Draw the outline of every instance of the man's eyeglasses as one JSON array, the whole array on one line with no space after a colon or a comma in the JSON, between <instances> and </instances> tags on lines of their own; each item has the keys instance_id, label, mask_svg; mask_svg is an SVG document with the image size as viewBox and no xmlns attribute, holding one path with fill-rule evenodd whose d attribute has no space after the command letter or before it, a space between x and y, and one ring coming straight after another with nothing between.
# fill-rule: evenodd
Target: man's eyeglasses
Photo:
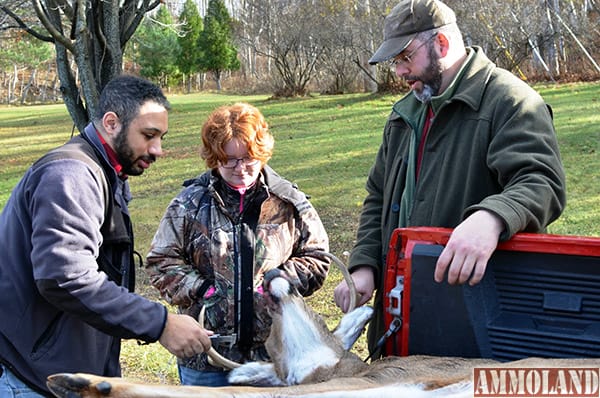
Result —
<instances>
[{"instance_id":1,"label":"man's eyeglasses","mask_svg":"<svg viewBox=\"0 0 600 398\"><path fill-rule=\"evenodd\" d=\"M226 162L221 164L222 167L228 169L233 169L237 167L240 162L241 162L242 166L248 167L252 167L255 166L260 163L260 160L248 157L244 157L242 158L228 158Z\"/></svg>"},{"instance_id":2,"label":"man's eyeglasses","mask_svg":"<svg viewBox=\"0 0 600 398\"><path fill-rule=\"evenodd\" d=\"M389 61L390 66L393 70L398 66L406 66L412 63L412 58L417 52L420 48L424 46L439 34L435 33L430 37L415 48L407 54L400 54L395 57Z\"/></svg>"}]
</instances>

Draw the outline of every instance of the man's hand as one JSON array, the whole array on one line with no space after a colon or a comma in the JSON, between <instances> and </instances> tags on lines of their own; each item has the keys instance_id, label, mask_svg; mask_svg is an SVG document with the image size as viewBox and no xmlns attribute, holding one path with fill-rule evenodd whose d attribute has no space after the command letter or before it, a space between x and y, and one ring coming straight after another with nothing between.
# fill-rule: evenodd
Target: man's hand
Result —
<instances>
[{"instance_id":1,"label":"man's hand","mask_svg":"<svg viewBox=\"0 0 600 398\"><path fill-rule=\"evenodd\" d=\"M211 346L210 336L213 335L213 332L205 329L193 318L189 315L168 313L165 327L159 341L166 349L174 355L181 358L186 357L191 357L197 354L208 351Z\"/></svg>"},{"instance_id":2,"label":"man's hand","mask_svg":"<svg viewBox=\"0 0 600 398\"><path fill-rule=\"evenodd\" d=\"M484 275L489 260L497 246L499 237L505 227L502 222L496 215L484 210L479 210L472 214L454 229L447 244L438 259L434 274L435 282L442 282L447 271L449 284L462 284L468 281L471 286L480 282Z\"/></svg>"},{"instance_id":3,"label":"man's hand","mask_svg":"<svg viewBox=\"0 0 600 398\"><path fill-rule=\"evenodd\" d=\"M373 294L375 288L373 271L367 266L356 269L351 275L354 282L358 296L357 299L357 306L362 306L370 300ZM345 313L348 311L350 304L350 291L346 281L341 281L334 290L334 299L339 308Z\"/></svg>"}]
</instances>

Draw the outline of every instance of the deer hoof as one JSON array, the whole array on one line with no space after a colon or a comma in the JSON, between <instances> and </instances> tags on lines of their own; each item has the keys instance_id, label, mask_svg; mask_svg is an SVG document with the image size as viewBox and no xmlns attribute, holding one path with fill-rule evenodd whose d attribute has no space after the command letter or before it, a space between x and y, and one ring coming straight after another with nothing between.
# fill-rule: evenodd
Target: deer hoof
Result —
<instances>
[{"instance_id":1,"label":"deer hoof","mask_svg":"<svg viewBox=\"0 0 600 398\"><path fill-rule=\"evenodd\" d=\"M47 380L47 385L51 392L58 397L81 397L80 392L88 388L90 384L90 380L67 373L61 373L59 374L50 375Z\"/></svg>"},{"instance_id":2,"label":"deer hoof","mask_svg":"<svg viewBox=\"0 0 600 398\"><path fill-rule=\"evenodd\" d=\"M73 398L82 397L86 394L90 394L90 390L95 389L100 396L107 396L111 394L112 386L108 381L102 381L93 386L90 379L81 375L66 373L61 373L59 374L50 375L47 380L47 386L54 395L60 398Z\"/></svg>"}]
</instances>

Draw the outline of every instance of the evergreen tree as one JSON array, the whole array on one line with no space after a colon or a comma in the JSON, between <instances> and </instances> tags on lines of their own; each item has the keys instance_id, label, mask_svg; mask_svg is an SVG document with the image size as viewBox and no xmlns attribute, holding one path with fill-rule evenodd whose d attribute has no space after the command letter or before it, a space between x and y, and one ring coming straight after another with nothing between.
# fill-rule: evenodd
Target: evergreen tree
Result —
<instances>
[{"instance_id":1,"label":"evergreen tree","mask_svg":"<svg viewBox=\"0 0 600 398\"><path fill-rule=\"evenodd\" d=\"M145 77L158 81L163 86L169 86L171 80L178 74L177 61L180 50L177 33L175 31L173 17L164 5L159 8L154 20L146 19L141 26L138 38L139 40L139 64L141 65L140 74Z\"/></svg>"},{"instance_id":2,"label":"evergreen tree","mask_svg":"<svg viewBox=\"0 0 600 398\"><path fill-rule=\"evenodd\" d=\"M236 70L240 68L240 63L237 57L237 50L233 43L232 26L232 21L226 8L222 0L210 0L204 22L204 29L200 37L199 46L202 57L199 64L203 70L211 71L214 75L218 92L221 88L221 79L223 71L232 70Z\"/></svg>"},{"instance_id":3,"label":"evergreen tree","mask_svg":"<svg viewBox=\"0 0 600 398\"><path fill-rule=\"evenodd\" d=\"M196 4L193 0L186 0L179 18L179 22L183 24L182 33L178 38L178 42L180 47L180 52L177 60L177 64L181 72L185 75L187 88L187 93L191 92L191 84L193 75L200 71L199 59L201 58L198 43L203 27L203 23Z\"/></svg>"}]
</instances>

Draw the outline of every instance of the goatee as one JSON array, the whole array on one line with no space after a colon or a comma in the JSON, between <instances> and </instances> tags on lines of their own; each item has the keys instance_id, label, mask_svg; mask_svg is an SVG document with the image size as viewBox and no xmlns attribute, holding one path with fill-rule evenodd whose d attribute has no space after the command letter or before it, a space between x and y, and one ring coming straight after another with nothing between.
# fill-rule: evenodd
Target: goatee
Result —
<instances>
[{"instance_id":1,"label":"goatee","mask_svg":"<svg viewBox=\"0 0 600 398\"><path fill-rule=\"evenodd\" d=\"M439 95L442 82L442 69L440 59L435 52L434 45L429 45L429 55L430 63L419 80L423 83L423 88L419 91L413 90L414 95L421 103L427 104L431 102L432 97Z\"/></svg>"}]
</instances>

